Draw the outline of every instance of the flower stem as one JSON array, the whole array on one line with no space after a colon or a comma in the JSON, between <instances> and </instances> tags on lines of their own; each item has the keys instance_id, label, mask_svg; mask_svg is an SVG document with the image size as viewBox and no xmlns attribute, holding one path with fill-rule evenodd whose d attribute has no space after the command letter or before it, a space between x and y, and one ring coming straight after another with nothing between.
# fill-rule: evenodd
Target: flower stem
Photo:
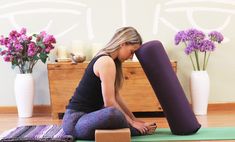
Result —
<instances>
[{"instance_id":1,"label":"flower stem","mask_svg":"<svg viewBox=\"0 0 235 142\"><path fill-rule=\"evenodd\" d=\"M209 52L209 54L206 60L206 62L205 69L207 66L208 62L211 52Z\"/></svg>"},{"instance_id":2,"label":"flower stem","mask_svg":"<svg viewBox=\"0 0 235 142\"><path fill-rule=\"evenodd\" d=\"M18 65L18 67L20 71L21 74L23 74L23 69L22 71L21 65Z\"/></svg>"},{"instance_id":3,"label":"flower stem","mask_svg":"<svg viewBox=\"0 0 235 142\"><path fill-rule=\"evenodd\" d=\"M19 66L20 72L22 74L26 73L24 71L25 61L24 63L23 59Z\"/></svg>"},{"instance_id":4,"label":"flower stem","mask_svg":"<svg viewBox=\"0 0 235 142\"><path fill-rule=\"evenodd\" d=\"M189 54L190 58L194 71L196 71L196 70L191 54L190 56Z\"/></svg>"},{"instance_id":5,"label":"flower stem","mask_svg":"<svg viewBox=\"0 0 235 142\"><path fill-rule=\"evenodd\" d=\"M204 53L203 66L203 70L206 70L206 50Z\"/></svg>"},{"instance_id":6,"label":"flower stem","mask_svg":"<svg viewBox=\"0 0 235 142\"><path fill-rule=\"evenodd\" d=\"M198 56L198 52L196 51L194 51L196 60L197 66L198 71L200 71L200 68Z\"/></svg>"}]
</instances>

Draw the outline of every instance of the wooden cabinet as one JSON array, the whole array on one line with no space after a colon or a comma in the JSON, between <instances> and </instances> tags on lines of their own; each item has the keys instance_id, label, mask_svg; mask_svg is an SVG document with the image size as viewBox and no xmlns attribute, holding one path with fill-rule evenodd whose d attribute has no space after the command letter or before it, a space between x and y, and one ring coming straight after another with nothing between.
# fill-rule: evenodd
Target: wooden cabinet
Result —
<instances>
[{"instance_id":1,"label":"wooden cabinet","mask_svg":"<svg viewBox=\"0 0 235 142\"><path fill-rule=\"evenodd\" d=\"M161 107L151 87L139 62L123 62L124 83L120 93L127 105L132 112L143 112L162 111ZM51 106L52 114L53 118L58 118L58 114L64 112L65 108L68 103L70 98L73 94L88 64L87 62L83 63L76 64L66 63L49 63L47 67L48 67L48 74L50 91L51 101ZM176 61L171 61L173 69L176 71L177 65Z\"/></svg>"}]
</instances>

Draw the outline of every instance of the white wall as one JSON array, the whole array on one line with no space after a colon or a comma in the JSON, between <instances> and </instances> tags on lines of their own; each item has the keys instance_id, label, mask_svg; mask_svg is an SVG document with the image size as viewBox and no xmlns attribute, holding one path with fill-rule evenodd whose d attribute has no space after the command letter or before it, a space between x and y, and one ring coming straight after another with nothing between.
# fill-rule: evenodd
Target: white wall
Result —
<instances>
[{"instance_id":1,"label":"white wall","mask_svg":"<svg viewBox=\"0 0 235 142\"><path fill-rule=\"evenodd\" d=\"M64 44L70 50L72 41L77 40L81 40L89 44L98 42L105 44L111 37L116 29L122 26L133 26L140 32L145 42L146 41L157 39L162 41L168 53L170 58L178 61L178 77L189 99L189 87L188 80L192 69L189 58L186 56L181 48L174 45L174 36L177 31L192 27L198 28L207 32L214 29L219 30L225 37L225 41L216 50L212 55L209 62L208 71L211 81L211 92L209 100L211 103L224 102L235 102L235 89L234 84L235 78L234 74L235 70L235 64L233 61L234 57L235 33L234 27L235 23L235 1L231 0L36 0L0 0L0 35L7 35L13 29L19 29L22 27L27 27L29 33L35 33L44 29L56 36L58 45ZM15 76L18 70L12 70L9 63L4 62L0 56L0 106L15 106L13 85ZM50 104L50 98L48 86L47 71L46 65L42 63L38 63L34 69L33 75L35 79L36 91L35 104ZM85 51L89 60L91 57L91 47L87 46Z\"/></svg>"}]
</instances>

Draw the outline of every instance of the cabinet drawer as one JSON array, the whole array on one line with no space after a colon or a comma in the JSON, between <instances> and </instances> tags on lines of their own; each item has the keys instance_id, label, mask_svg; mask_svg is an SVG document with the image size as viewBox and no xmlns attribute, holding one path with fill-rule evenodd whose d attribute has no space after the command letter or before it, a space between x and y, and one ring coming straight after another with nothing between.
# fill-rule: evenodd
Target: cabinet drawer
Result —
<instances>
[{"instance_id":1,"label":"cabinet drawer","mask_svg":"<svg viewBox=\"0 0 235 142\"><path fill-rule=\"evenodd\" d=\"M162 110L159 103L149 82L148 81L142 68L140 66L138 67L125 67L123 68L124 82L123 86L120 92L121 95L126 103L128 107L132 112L136 112L155 111L162 111Z\"/></svg>"}]
</instances>

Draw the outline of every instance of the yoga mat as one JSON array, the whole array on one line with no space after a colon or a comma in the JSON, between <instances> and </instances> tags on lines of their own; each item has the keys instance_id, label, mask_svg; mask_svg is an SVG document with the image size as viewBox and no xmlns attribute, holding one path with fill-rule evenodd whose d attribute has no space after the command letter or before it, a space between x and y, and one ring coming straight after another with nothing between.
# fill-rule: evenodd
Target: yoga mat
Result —
<instances>
[{"instance_id":1,"label":"yoga mat","mask_svg":"<svg viewBox=\"0 0 235 142\"><path fill-rule=\"evenodd\" d=\"M132 137L132 142L152 142L161 141L180 140L235 140L235 127L216 127L214 128L201 128L196 134L190 135L181 136L177 135L172 135L170 129L166 128L164 128L156 130L156 134L152 135L135 137Z\"/></svg>"},{"instance_id":2,"label":"yoga mat","mask_svg":"<svg viewBox=\"0 0 235 142\"><path fill-rule=\"evenodd\" d=\"M173 135L170 130L169 128L157 128L155 134L151 135L139 136L132 137L131 141L134 142L148 142L167 141L172 141L191 140L235 140L235 127L212 127L210 128L202 128L196 133L192 135L187 135L181 136L183 135ZM76 142L95 142L93 141L88 141L80 140L76 140Z\"/></svg>"},{"instance_id":3,"label":"yoga mat","mask_svg":"<svg viewBox=\"0 0 235 142\"><path fill-rule=\"evenodd\" d=\"M50 142L73 142L74 140L74 138L72 136L68 135L65 134L62 129L61 125L32 125L30 126L20 126L4 132L1 134L0 135L0 142L27 142L31 141Z\"/></svg>"}]
</instances>

